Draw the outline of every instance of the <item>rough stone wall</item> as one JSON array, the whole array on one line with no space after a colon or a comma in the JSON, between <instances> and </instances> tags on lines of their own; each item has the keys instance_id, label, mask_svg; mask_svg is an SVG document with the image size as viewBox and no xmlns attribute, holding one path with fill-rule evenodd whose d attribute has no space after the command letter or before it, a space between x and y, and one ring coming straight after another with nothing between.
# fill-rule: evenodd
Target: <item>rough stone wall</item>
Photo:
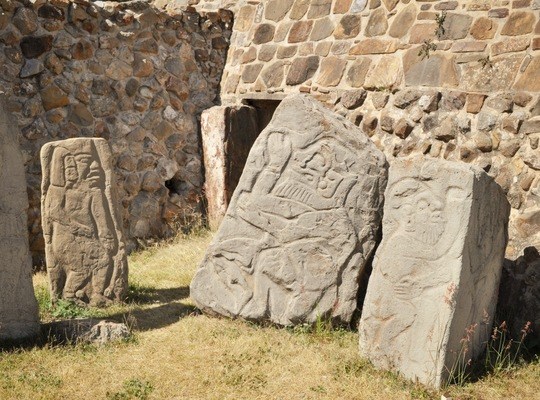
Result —
<instances>
[{"instance_id":1,"label":"rough stone wall","mask_svg":"<svg viewBox=\"0 0 540 400\"><path fill-rule=\"evenodd\" d=\"M22 132L20 140L25 159L30 204L29 219L32 252L39 257L44 247L40 219L40 186L41 178L39 150L47 141L75 137L102 137L107 139L112 149L122 205L125 230L129 238L159 237L168 234L172 223L183 214L199 208L203 180L198 123L199 114L217 101L219 83L224 66L232 16L230 10L200 14L191 9L170 15L142 1L118 3L56 0L50 1L25 1L1 0L0 20L0 90L8 94L10 111L15 113Z\"/></svg>"},{"instance_id":2,"label":"rough stone wall","mask_svg":"<svg viewBox=\"0 0 540 400\"><path fill-rule=\"evenodd\" d=\"M514 259L528 246L540 247L540 151L538 147L540 136L540 0L470 0L448 1L419 0L271 0L237 2L234 28L221 90L224 104L237 102L240 98L278 99L289 93L300 92L310 93L363 128L390 159L416 153L452 160L459 160L481 166L502 186L512 206L508 257Z\"/></svg>"}]
</instances>

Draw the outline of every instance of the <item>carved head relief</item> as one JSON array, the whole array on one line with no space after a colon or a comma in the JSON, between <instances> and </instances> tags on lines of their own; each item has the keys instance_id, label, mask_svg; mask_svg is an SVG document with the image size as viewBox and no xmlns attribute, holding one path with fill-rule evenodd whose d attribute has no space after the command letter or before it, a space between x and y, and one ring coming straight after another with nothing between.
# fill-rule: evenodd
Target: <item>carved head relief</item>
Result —
<instances>
[{"instance_id":1,"label":"carved head relief","mask_svg":"<svg viewBox=\"0 0 540 400\"><path fill-rule=\"evenodd\" d=\"M446 222L443 216L444 207L445 203L443 199L431 192L427 185L408 179L407 179L395 185L391 192L393 205L395 209L400 211L396 214L401 217L404 232L420 242L430 245L436 244L439 240L445 228Z\"/></svg>"},{"instance_id":2,"label":"carved head relief","mask_svg":"<svg viewBox=\"0 0 540 400\"><path fill-rule=\"evenodd\" d=\"M80 153L75 156L75 160L77 165L78 175L78 182L82 184L86 184L90 187L95 187L99 186L100 181L104 178L104 172L99 163L95 160L91 154L85 153Z\"/></svg>"}]
</instances>

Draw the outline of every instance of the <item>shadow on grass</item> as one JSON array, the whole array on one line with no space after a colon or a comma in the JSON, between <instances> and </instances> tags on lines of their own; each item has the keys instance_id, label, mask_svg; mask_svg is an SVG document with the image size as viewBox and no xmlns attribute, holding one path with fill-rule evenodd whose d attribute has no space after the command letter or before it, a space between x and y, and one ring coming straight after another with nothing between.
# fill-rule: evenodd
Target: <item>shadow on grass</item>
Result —
<instances>
[{"instance_id":1,"label":"shadow on grass","mask_svg":"<svg viewBox=\"0 0 540 400\"><path fill-rule=\"evenodd\" d=\"M163 328L177 322L188 315L200 313L196 307L179 302L189 298L189 287L157 289L134 284L130 286L126 297L125 304L136 308L103 317L94 317L81 314L78 318L68 318L58 319L49 323L41 323L41 333L36 337L22 340L0 341L0 352L10 352L18 349L41 348L51 345L72 345L77 343L77 325L92 326L103 320L126 324L131 332L140 332ZM62 335L58 337L53 337L52 333L55 329L54 325L58 325L62 330L64 325L71 326L70 330L75 330L74 337Z\"/></svg>"},{"instance_id":2,"label":"shadow on grass","mask_svg":"<svg viewBox=\"0 0 540 400\"><path fill-rule=\"evenodd\" d=\"M198 314L198 309L194 306L176 302L169 303L160 305L156 307L132 310L112 315L107 318L109 320L126 323L131 331L145 331L162 328L173 324L177 322L181 319L191 314Z\"/></svg>"},{"instance_id":3,"label":"shadow on grass","mask_svg":"<svg viewBox=\"0 0 540 400\"><path fill-rule=\"evenodd\" d=\"M188 298L189 296L189 287L185 286L184 287L172 288L158 289L151 287L135 284L129 284L128 293L125 300L126 304L136 304L141 305L159 303L167 303Z\"/></svg>"}]
</instances>

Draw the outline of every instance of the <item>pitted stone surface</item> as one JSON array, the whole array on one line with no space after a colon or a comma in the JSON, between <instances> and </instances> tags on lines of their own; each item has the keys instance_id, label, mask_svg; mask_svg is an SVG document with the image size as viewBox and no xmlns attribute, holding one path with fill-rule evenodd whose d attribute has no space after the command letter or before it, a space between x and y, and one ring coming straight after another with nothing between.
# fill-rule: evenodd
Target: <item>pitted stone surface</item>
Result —
<instances>
[{"instance_id":1,"label":"pitted stone surface","mask_svg":"<svg viewBox=\"0 0 540 400\"><path fill-rule=\"evenodd\" d=\"M361 354L371 360L377 367L396 370L408 378L437 387L444 383L456 362L473 359L481 353L491 331L507 237L509 205L501 188L483 170L464 164L418 157L396 160L390 168L389 182L385 195L382 243L377 250L364 304L359 329ZM463 355L458 356L463 346L462 340L470 327L475 327Z\"/></svg>"},{"instance_id":2,"label":"pitted stone surface","mask_svg":"<svg viewBox=\"0 0 540 400\"><path fill-rule=\"evenodd\" d=\"M0 268L0 283L2 287L0 291L0 344L4 341L15 341L28 339L38 334L39 328L38 309L32 285L31 270L31 262L28 243L27 222L27 214L28 204L25 175L22 155L17 141L18 129L15 120L8 114L4 99L0 97L0 182L1 186L0 197L0 247L2 251L3 259Z\"/></svg>"},{"instance_id":3,"label":"pitted stone surface","mask_svg":"<svg viewBox=\"0 0 540 400\"><path fill-rule=\"evenodd\" d=\"M115 179L112 168L112 155L105 139L95 139L78 138L47 143L41 150L41 159L43 172L42 191L42 220L45 240L46 260L53 298L60 298L100 306L119 300L124 296L127 290L127 261Z\"/></svg>"},{"instance_id":4,"label":"pitted stone surface","mask_svg":"<svg viewBox=\"0 0 540 400\"><path fill-rule=\"evenodd\" d=\"M343 323L349 323L355 310L359 278L374 247L381 216L382 193L386 182L386 162L384 157L356 126L326 109L310 97L295 95L285 99L278 107L271 122L254 144L224 220L191 284L191 297L204 312L257 321L267 320L283 325L314 322L319 317L330 317Z\"/></svg>"}]
</instances>

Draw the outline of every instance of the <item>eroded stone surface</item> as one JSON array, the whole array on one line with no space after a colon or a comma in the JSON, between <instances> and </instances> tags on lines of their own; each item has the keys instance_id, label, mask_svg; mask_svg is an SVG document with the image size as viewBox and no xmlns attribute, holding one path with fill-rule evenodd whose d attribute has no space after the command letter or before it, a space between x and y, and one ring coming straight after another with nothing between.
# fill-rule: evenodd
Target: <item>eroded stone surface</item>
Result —
<instances>
[{"instance_id":1,"label":"eroded stone surface","mask_svg":"<svg viewBox=\"0 0 540 400\"><path fill-rule=\"evenodd\" d=\"M348 324L356 307L358 280L373 249L380 220L381 195L386 182L386 162L383 156L356 126L324 108L309 96L294 95L285 99L277 109L271 122L254 144L224 220L191 284L191 295L198 307L207 313L258 321L267 320L283 325L314 322L319 317L329 317Z\"/></svg>"},{"instance_id":2,"label":"eroded stone surface","mask_svg":"<svg viewBox=\"0 0 540 400\"><path fill-rule=\"evenodd\" d=\"M201 117L201 131L205 168L206 172L205 179L205 192L208 204L207 213L209 224L212 229L217 229L226 212L235 188L238 184L246 160L250 149L258 135L257 113L253 107L245 106L217 106L204 111Z\"/></svg>"},{"instance_id":3,"label":"eroded stone surface","mask_svg":"<svg viewBox=\"0 0 540 400\"><path fill-rule=\"evenodd\" d=\"M28 200L26 190L26 182L22 155L17 141L18 131L17 124L8 113L4 98L0 98L0 164L1 168L0 177L1 188L0 195L0 244L3 256L3 260L0 269L0 283L2 287L0 291L0 344L4 341L15 341L28 339L36 335L39 330L38 309L32 285L31 270L31 262L28 243L27 218Z\"/></svg>"},{"instance_id":4,"label":"eroded stone surface","mask_svg":"<svg viewBox=\"0 0 540 400\"><path fill-rule=\"evenodd\" d=\"M125 295L127 288L127 264L122 225L112 166L112 156L107 143L104 139L77 138L53 142L44 145L41 151L41 159L43 176L42 187L42 221L45 240L46 260L53 299L61 298L101 306L120 299Z\"/></svg>"},{"instance_id":5,"label":"eroded stone surface","mask_svg":"<svg viewBox=\"0 0 540 400\"><path fill-rule=\"evenodd\" d=\"M406 158L395 162L391 167L388 187L386 191L383 227L383 239L375 257L373 272L370 278L359 327L361 355L368 357L377 367L397 370L407 378L437 387L444 383L457 360L467 328L475 326L462 361L478 356L490 334L507 237L509 205L501 188L482 170L468 165L433 159Z\"/></svg>"}]
</instances>

